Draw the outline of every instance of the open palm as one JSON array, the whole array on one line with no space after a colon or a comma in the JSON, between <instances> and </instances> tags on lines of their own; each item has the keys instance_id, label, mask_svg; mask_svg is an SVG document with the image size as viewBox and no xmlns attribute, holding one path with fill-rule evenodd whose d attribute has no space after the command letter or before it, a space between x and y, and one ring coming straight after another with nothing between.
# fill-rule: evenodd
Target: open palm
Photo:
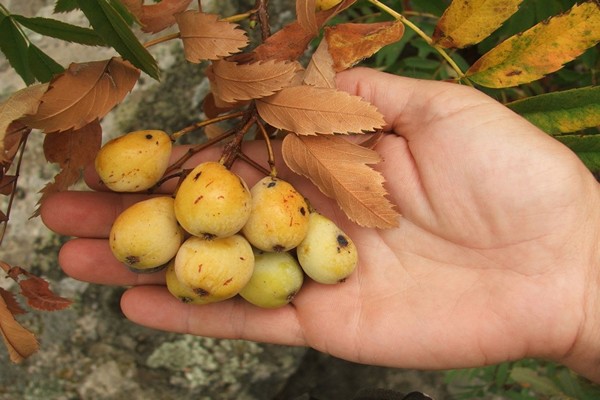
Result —
<instances>
[{"instance_id":1,"label":"open palm","mask_svg":"<svg viewBox=\"0 0 600 400\"><path fill-rule=\"evenodd\" d=\"M403 215L397 229L383 230L361 228L347 221L338 207L305 180L280 167L280 176L296 185L321 212L336 220L357 244L361 258L356 272L342 284L327 286L308 281L290 305L276 310L259 309L239 299L203 306L184 305L167 293L162 274L134 275L112 258L106 238L115 214L140 196L97 192L56 194L41 208L45 223L58 232L79 237L65 245L60 254L61 265L72 277L93 282L136 286L126 292L122 300L123 311L133 321L156 328L208 336L245 339L295 345L307 345L339 357L364 363L415 368L449 368L481 365L529 356L544 357L570 362L586 350L580 345L589 334L587 315L594 309L598 274L595 268L600 214L600 198L596 181L571 152L490 98L471 89L452 84L412 80L358 68L339 75L338 87L373 102L386 117L389 132L376 146L385 160L378 167L387 179L387 190ZM238 167L250 183L258 174ZM586 373L587 364L573 360L574 367Z\"/></svg>"}]
</instances>

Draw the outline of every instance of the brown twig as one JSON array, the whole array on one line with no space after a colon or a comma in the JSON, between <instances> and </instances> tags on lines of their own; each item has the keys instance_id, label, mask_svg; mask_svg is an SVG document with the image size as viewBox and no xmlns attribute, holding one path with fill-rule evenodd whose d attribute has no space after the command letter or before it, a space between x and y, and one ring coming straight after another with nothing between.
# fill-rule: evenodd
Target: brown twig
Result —
<instances>
[{"instance_id":1,"label":"brown twig","mask_svg":"<svg viewBox=\"0 0 600 400\"><path fill-rule=\"evenodd\" d=\"M260 132L261 133L266 144L268 155L268 163L271 171L269 175L276 178L277 173L275 165L275 161L274 154L270 138L262 122L257 118L256 122Z\"/></svg>"},{"instance_id":2,"label":"brown twig","mask_svg":"<svg viewBox=\"0 0 600 400\"><path fill-rule=\"evenodd\" d=\"M173 133L170 136L173 141L177 140L180 137L195 130L199 129L205 126L231 119L241 117L245 115L245 111L240 112L219 116L208 120L197 122L191 125Z\"/></svg>"},{"instance_id":3,"label":"brown twig","mask_svg":"<svg viewBox=\"0 0 600 400\"><path fill-rule=\"evenodd\" d=\"M260 25L261 33L261 37L263 42L271 36L268 11L268 0L256 0L254 9L256 10L256 13L252 15L256 17Z\"/></svg>"},{"instance_id":4,"label":"brown twig","mask_svg":"<svg viewBox=\"0 0 600 400\"><path fill-rule=\"evenodd\" d=\"M241 152L242 144L245 135L256 122L257 120L256 109L253 106L246 111L246 114L236 130L235 136L232 141L228 143L223 151L222 156L219 162L229 169L233 164L235 160Z\"/></svg>"}]
</instances>

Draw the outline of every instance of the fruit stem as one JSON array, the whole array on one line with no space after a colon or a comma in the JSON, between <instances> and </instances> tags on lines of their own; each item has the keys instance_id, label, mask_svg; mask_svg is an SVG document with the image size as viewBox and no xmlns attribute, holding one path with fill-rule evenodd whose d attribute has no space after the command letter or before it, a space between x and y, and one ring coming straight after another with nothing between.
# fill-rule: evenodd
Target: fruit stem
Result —
<instances>
[{"instance_id":1,"label":"fruit stem","mask_svg":"<svg viewBox=\"0 0 600 400\"><path fill-rule=\"evenodd\" d=\"M236 112L238 113L227 114L203 121L197 122L189 126L182 129L171 134L170 137L172 141L176 141L180 137L195 130L199 129L205 126L213 124L219 122L243 116L246 112Z\"/></svg>"},{"instance_id":2,"label":"fruit stem","mask_svg":"<svg viewBox=\"0 0 600 400\"><path fill-rule=\"evenodd\" d=\"M271 144L271 138L269 138L269 135L262 122L258 118L256 121L256 125L258 125L258 129L260 132L264 140L267 147L268 158L267 161L269 163L269 167L272 171L268 174L275 178L277 175L277 168L275 168L275 156L273 153L273 147Z\"/></svg>"},{"instance_id":3,"label":"fruit stem","mask_svg":"<svg viewBox=\"0 0 600 400\"><path fill-rule=\"evenodd\" d=\"M266 175L271 175L272 171L271 172L242 152L240 151L238 155L238 158L247 163L259 171L265 174Z\"/></svg>"},{"instance_id":4,"label":"fruit stem","mask_svg":"<svg viewBox=\"0 0 600 400\"><path fill-rule=\"evenodd\" d=\"M256 109L253 107L245 111L245 115L243 119L235 130L235 136L232 141L228 143L223 151L221 158L219 162L224 165L228 169L230 169L236 159L241 152L242 143L245 135L249 130L257 121Z\"/></svg>"}]
</instances>

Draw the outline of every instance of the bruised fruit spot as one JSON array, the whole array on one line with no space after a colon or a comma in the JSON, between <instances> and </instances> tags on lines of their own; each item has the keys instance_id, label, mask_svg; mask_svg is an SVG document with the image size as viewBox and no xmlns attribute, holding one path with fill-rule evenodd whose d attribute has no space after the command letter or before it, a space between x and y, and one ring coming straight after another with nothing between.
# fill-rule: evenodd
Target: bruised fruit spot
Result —
<instances>
[{"instance_id":1,"label":"bruised fruit spot","mask_svg":"<svg viewBox=\"0 0 600 400\"><path fill-rule=\"evenodd\" d=\"M202 273L201 272L203 265L204 264L199 264L198 267L198 273Z\"/></svg>"},{"instance_id":2,"label":"bruised fruit spot","mask_svg":"<svg viewBox=\"0 0 600 400\"><path fill-rule=\"evenodd\" d=\"M349 243L346 237L342 235L338 235L336 239L340 247L344 247L348 246Z\"/></svg>"},{"instance_id":3,"label":"bruised fruit spot","mask_svg":"<svg viewBox=\"0 0 600 400\"><path fill-rule=\"evenodd\" d=\"M210 293L206 290L202 288L194 288L193 290L197 295L202 296L208 296Z\"/></svg>"},{"instance_id":4,"label":"bruised fruit spot","mask_svg":"<svg viewBox=\"0 0 600 400\"><path fill-rule=\"evenodd\" d=\"M203 172L199 172L194 176L193 180L195 181L198 180L202 173Z\"/></svg>"},{"instance_id":5,"label":"bruised fruit spot","mask_svg":"<svg viewBox=\"0 0 600 400\"><path fill-rule=\"evenodd\" d=\"M285 249L285 247L281 245L274 245L272 248L274 252L283 252Z\"/></svg>"},{"instance_id":6,"label":"bruised fruit spot","mask_svg":"<svg viewBox=\"0 0 600 400\"><path fill-rule=\"evenodd\" d=\"M211 240L215 238L216 236L215 234L209 233L203 233L202 236L203 239L207 240Z\"/></svg>"},{"instance_id":7,"label":"bruised fruit spot","mask_svg":"<svg viewBox=\"0 0 600 400\"><path fill-rule=\"evenodd\" d=\"M301 215L304 216L306 215L306 211L304 207L301 207L299 211L300 211Z\"/></svg>"},{"instance_id":8,"label":"bruised fruit spot","mask_svg":"<svg viewBox=\"0 0 600 400\"><path fill-rule=\"evenodd\" d=\"M342 283L346 281L347 278L343 278L337 281L338 283Z\"/></svg>"},{"instance_id":9,"label":"bruised fruit spot","mask_svg":"<svg viewBox=\"0 0 600 400\"><path fill-rule=\"evenodd\" d=\"M230 278L226 280L223 284L223 286L227 286L228 284L232 282L233 278Z\"/></svg>"},{"instance_id":10,"label":"bruised fruit spot","mask_svg":"<svg viewBox=\"0 0 600 400\"><path fill-rule=\"evenodd\" d=\"M153 138L153 135L151 134L147 134L146 133L145 138L149 140Z\"/></svg>"},{"instance_id":11,"label":"bruised fruit spot","mask_svg":"<svg viewBox=\"0 0 600 400\"><path fill-rule=\"evenodd\" d=\"M199 197L195 199L194 204L196 204L201 200L202 200L204 196L203 195L199 196Z\"/></svg>"},{"instance_id":12,"label":"bruised fruit spot","mask_svg":"<svg viewBox=\"0 0 600 400\"><path fill-rule=\"evenodd\" d=\"M128 256L125 258L125 262L130 265L134 265L140 262L140 258L137 256Z\"/></svg>"},{"instance_id":13,"label":"bruised fruit spot","mask_svg":"<svg viewBox=\"0 0 600 400\"><path fill-rule=\"evenodd\" d=\"M274 181L272 181L266 185L268 186L266 187L270 188L274 187L277 183Z\"/></svg>"},{"instance_id":14,"label":"bruised fruit spot","mask_svg":"<svg viewBox=\"0 0 600 400\"><path fill-rule=\"evenodd\" d=\"M191 303L192 301L192 299L190 297L182 296L178 298L180 299L179 300L183 303Z\"/></svg>"}]
</instances>

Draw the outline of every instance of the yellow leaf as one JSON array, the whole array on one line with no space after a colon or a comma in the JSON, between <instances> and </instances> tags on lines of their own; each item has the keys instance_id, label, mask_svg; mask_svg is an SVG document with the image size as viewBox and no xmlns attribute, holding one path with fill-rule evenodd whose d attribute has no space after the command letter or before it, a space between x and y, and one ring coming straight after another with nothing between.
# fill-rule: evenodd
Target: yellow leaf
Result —
<instances>
[{"instance_id":1,"label":"yellow leaf","mask_svg":"<svg viewBox=\"0 0 600 400\"><path fill-rule=\"evenodd\" d=\"M441 47L450 48L461 48L478 43L489 36L493 32L501 26L503 22L516 12L523 0L454 0L446 10L436 26L433 36L433 42Z\"/></svg>"},{"instance_id":2,"label":"yellow leaf","mask_svg":"<svg viewBox=\"0 0 600 400\"><path fill-rule=\"evenodd\" d=\"M548 74L558 70L566 63L573 60L589 48L597 44L600 40L600 5L592 1L573 6L570 11L538 24L521 34L511 37L484 55L467 71L466 76L471 80L483 86L497 88L510 87L530 82L541 78Z\"/></svg>"},{"instance_id":3,"label":"yellow leaf","mask_svg":"<svg viewBox=\"0 0 600 400\"><path fill-rule=\"evenodd\" d=\"M361 226L385 229L397 226L399 214L392 203L386 198L387 192L384 187L384 179L382 175L367 164L377 164L381 159L377 152L357 144L352 143L339 136L306 136L300 137L294 134L287 134L282 145L282 154L287 165L295 172L308 178L326 195L336 200L349 219Z\"/></svg>"}]
</instances>

